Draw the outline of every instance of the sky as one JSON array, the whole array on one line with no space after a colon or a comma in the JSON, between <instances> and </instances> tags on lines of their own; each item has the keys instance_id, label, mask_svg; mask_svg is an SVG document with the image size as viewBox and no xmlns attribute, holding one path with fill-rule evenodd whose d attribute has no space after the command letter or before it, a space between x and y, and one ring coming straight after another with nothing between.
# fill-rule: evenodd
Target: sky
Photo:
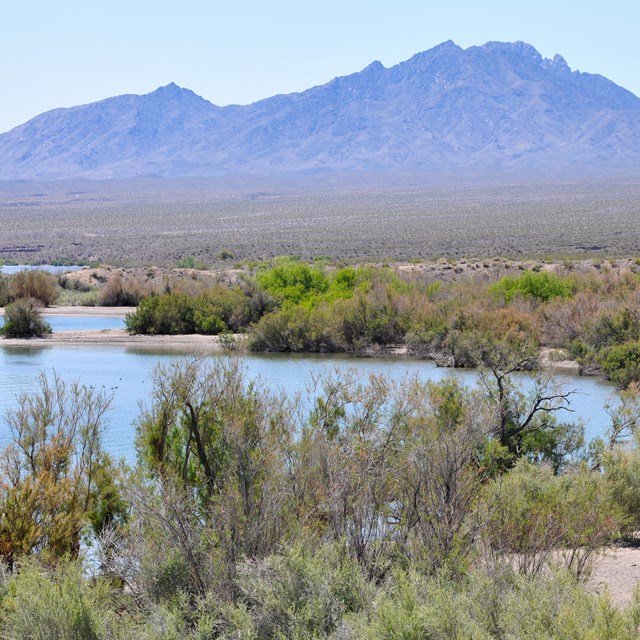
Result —
<instances>
[{"instance_id":1,"label":"sky","mask_svg":"<svg viewBox=\"0 0 640 640\"><path fill-rule=\"evenodd\" d=\"M465 48L491 41L524 41L534 45L545 58L560 52L572 69L602 74L640 96L640 0L507 0L421 0L321 0L316 2L279 0L0 0L0 86L4 86L0 103L0 133L10 129L49 109L79 105L126 93L144 94L171 82L190 89L217 105L245 104L280 93L299 91L360 70L376 59L389 67L449 39Z\"/></svg>"}]
</instances>

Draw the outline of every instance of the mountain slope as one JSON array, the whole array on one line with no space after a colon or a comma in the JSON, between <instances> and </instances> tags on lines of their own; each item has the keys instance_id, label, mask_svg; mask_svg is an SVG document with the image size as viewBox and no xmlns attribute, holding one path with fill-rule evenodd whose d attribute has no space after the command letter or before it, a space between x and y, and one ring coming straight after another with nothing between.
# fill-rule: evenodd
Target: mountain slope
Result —
<instances>
[{"instance_id":1,"label":"mountain slope","mask_svg":"<svg viewBox=\"0 0 640 640\"><path fill-rule=\"evenodd\" d=\"M270 174L305 172L470 167L500 167L573 166L640 167L640 99L601 76L572 71L560 55L545 60L530 44L493 42L464 50L449 41L388 69L376 61L361 71L299 93L275 96L247 106L218 107L173 83L144 96L127 95L69 109L58 109L39 116L0 136L0 179L33 178L219 175L227 173Z\"/></svg>"}]
</instances>

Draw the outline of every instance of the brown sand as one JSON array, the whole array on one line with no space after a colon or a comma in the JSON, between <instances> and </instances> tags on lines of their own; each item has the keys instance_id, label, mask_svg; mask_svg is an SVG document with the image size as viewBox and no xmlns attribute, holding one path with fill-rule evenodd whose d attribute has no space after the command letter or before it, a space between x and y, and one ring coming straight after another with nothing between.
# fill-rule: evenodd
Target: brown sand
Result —
<instances>
[{"instance_id":1,"label":"brown sand","mask_svg":"<svg viewBox=\"0 0 640 640\"><path fill-rule=\"evenodd\" d=\"M607 590L614 604L621 607L626 607L631 603L634 590L640 581L640 547L616 547L606 551L604 556L599 558L595 561L592 573L587 583L587 587L594 592L602 593Z\"/></svg>"}]
</instances>

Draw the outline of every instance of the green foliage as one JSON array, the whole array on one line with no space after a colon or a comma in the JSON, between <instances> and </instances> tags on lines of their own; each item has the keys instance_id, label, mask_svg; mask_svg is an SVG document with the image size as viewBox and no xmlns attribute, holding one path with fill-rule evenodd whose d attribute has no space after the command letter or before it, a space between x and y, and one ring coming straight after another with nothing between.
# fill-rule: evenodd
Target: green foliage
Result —
<instances>
[{"instance_id":1,"label":"green foliage","mask_svg":"<svg viewBox=\"0 0 640 640\"><path fill-rule=\"evenodd\" d=\"M206 267L202 261L202 260L194 256L187 256L177 261L176 265L180 268L202 270L204 270Z\"/></svg>"},{"instance_id":2,"label":"green foliage","mask_svg":"<svg viewBox=\"0 0 640 640\"><path fill-rule=\"evenodd\" d=\"M260 562L246 562L240 565L238 570L237 585L246 608L252 630L256 638L288 638L292 640L305 640L309 638L327 638L333 633L345 616L360 611L367 605L372 589L366 582L358 566L336 548L326 544L315 554L307 547L294 546L281 555L271 556Z\"/></svg>"},{"instance_id":3,"label":"green foliage","mask_svg":"<svg viewBox=\"0 0 640 640\"><path fill-rule=\"evenodd\" d=\"M300 262L290 261L257 274L257 280L259 285L281 304L286 303L299 304L303 302L311 302L313 298L327 291L329 287L328 279L321 270Z\"/></svg>"},{"instance_id":4,"label":"green foliage","mask_svg":"<svg viewBox=\"0 0 640 640\"><path fill-rule=\"evenodd\" d=\"M152 295L142 300L135 312L127 314L125 318L126 329L130 333L155 335L156 334L186 334L195 333L194 320L194 305L193 298L185 294L176 292L171 292L163 295Z\"/></svg>"},{"instance_id":5,"label":"green foliage","mask_svg":"<svg viewBox=\"0 0 640 640\"><path fill-rule=\"evenodd\" d=\"M83 574L82 567L76 563L60 563L54 573L34 563L23 563L20 570L9 579L7 593L0 600L0 635L7 640L100 640L114 637L115 615L108 607L108 592L100 582L91 584Z\"/></svg>"},{"instance_id":6,"label":"green foliage","mask_svg":"<svg viewBox=\"0 0 640 640\"><path fill-rule=\"evenodd\" d=\"M209 335L216 335L228 332L236 332L244 328L251 318L252 310L251 301L239 287L226 287L219 284L194 296L175 291L159 295L152 295L142 300L135 312L128 314L125 319L126 328L130 333L167 335L198 333Z\"/></svg>"},{"instance_id":7,"label":"green foliage","mask_svg":"<svg viewBox=\"0 0 640 640\"><path fill-rule=\"evenodd\" d=\"M555 298L569 298L575 293L575 285L573 281L567 278L562 278L553 273L542 271L538 272L532 271L526 271L516 277L505 277L501 279L490 288L492 292L503 297L507 303L511 303L515 296L519 295L525 298L531 298L539 302L547 302Z\"/></svg>"},{"instance_id":8,"label":"green foliage","mask_svg":"<svg viewBox=\"0 0 640 640\"><path fill-rule=\"evenodd\" d=\"M626 307L613 314L607 314L603 315L593 329L592 334L589 338L591 343L596 350L605 347L640 340L640 311L637 309L631 309Z\"/></svg>"},{"instance_id":9,"label":"green foliage","mask_svg":"<svg viewBox=\"0 0 640 640\"><path fill-rule=\"evenodd\" d=\"M330 353L346 350L335 330L335 314L329 306L323 305L312 309L302 305L295 306L287 305L280 309L264 315L258 323L252 327L250 347L253 351Z\"/></svg>"},{"instance_id":10,"label":"green foliage","mask_svg":"<svg viewBox=\"0 0 640 640\"><path fill-rule=\"evenodd\" d=\"M633 341L605 348L597 356L598 362L607 378L615 382L618 387L624 389L628 387L631 383L640 381L640 341Z\"/></svg>"},{"instance_id":11,"label":"green foliage","mask_svg":"<svg viewBox=\"0 0 640 640\"><path fill-rule=\"evenodd\" d=\"M426 578L413 571L398 572L379 590L370 609L355 616L346 622L344 636L356 640L374 638L382 640L420 640L427 638L436 640L463 639L490 640L496 638L508 638L512 640L548 640L553 639L590 640L630 640L637 637L637 605L626 611L615 610L607 596L589 595L569 574L558 572L531 580L517 575L507 569L490 573L474 572L458 583L440 577Z\"/></svg>"},{"instance_id":12,"label":"green foliage","mask_svg":"<svg viewBox=\"0 0 640 640\"><path fill-rule=\"evenodd\" d=\"M45 322L36 301L32 299L20 299L8 305L5 309L4 325L0 329L0 333L7 338L21 338L40 337L51 332L51 328L49 324Z\"/></svg>"},{"instance_id":13,"label":"green foliage","mask_svg":"<svg viewBox=\"0 0 640 640\"><path fill-rule=\"evenodd\" d=\"M248 324L251 312L248 298L239 287L228 287L220 285L216 285L196 296L194 303L194 324L196 332L209 335L215 335L229 331L236 333Z\"/></svg>"},{"instance_id":14,"label":"green foliage","mask_svg":"<svg viewBox=\"0 0 640 640\"><path fill-rule=\"evenodd\" d=\"M599 548L619 535L624 516L619 507L611 502L607 483L602 476L584 469L561 475L554 475L551 468L522 461L511 472L500 478L492 487L491 510L491 522L485 531L491 547L502 559L510 558L520 572L539 575L550 563L564 566L580 575L588 568L590 561Z\"/></svg>"}]
</instances>

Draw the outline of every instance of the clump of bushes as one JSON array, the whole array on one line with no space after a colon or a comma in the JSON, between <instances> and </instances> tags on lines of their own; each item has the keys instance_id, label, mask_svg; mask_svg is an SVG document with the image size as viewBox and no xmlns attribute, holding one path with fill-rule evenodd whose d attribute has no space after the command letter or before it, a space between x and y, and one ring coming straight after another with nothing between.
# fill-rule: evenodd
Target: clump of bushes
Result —
<instances>
[{"instance_id":1,"label":"clump of bushes","mask_svg":"<svg viewBox=\"0 0 640 640\"><path fill-rule=\"evenodd\" d=\"M135 312L128 314L125 319L126 328L130 333L154 335L169 334L196 334L215 335L238 331L247 326L251 317L251 309L250 300L239 287L226 287L222 285L216 285L194 296L179 291L150 295L142 300Z\"/></svg>"},{"instance_id":2,"label":"clump of bushes","mask_svg":"<svg viewBox=\"0 0 640 640\"><path fill-rule=\"evenodd\" d=\"M54 303L57 296L56 279L52 274L39 270L25 270L17 273L12 276L10 282L10 296L13 300L30 298L38 301L44 306L48 306Z\"/></svg>"},{"instance_id":3,"label":"clump of bushes","mask_svg":"<svg viewBox=\"0 0 640 640\"><path fill-rule=\"evenodd\" d=\"M575 283L570 278L562 278L551 272L526 271L516 277L504 277L490 288L494 293L502 295L507 303L512 302L515 296L519 295L525 298L531 298L540 302L547 302L555 298L569 298L575 293Z\"/></svg>"},{"instance_id":4,"label":"clump of bushes","mask_svg":"<svg viewBox=\"0 0 640 640\"><path fill-rule=\"evenodd\" d=\"M97 299L98 305L103 306L137 306L144 297L145 293L140 285L137 281L125 281L121 276L116 274L110 277L104 287L99 293Z\"/></svg>"},{"instance_id":5,"label":"clump of bushes","mask_svg":"<svg viewBox=\"0 0 640 640\"><path fill-rule=\"evenodd\" d=\"M3 336L7 338L21 338L40 337L51 332L51 327L43 318L36 300L30 299L22 299L9 304L5 309L5 319L4 324L0 330Z\"/></svg>"}]
</instances>

